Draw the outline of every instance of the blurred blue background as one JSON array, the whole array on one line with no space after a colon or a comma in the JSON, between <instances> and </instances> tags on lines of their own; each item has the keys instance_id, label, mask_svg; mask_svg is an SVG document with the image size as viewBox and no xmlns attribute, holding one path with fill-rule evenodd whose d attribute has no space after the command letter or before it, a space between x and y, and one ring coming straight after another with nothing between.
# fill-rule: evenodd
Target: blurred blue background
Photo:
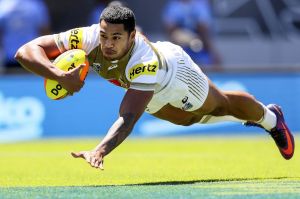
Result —
<instances>
[{"instance_id":1,"label":"blurred blue background","mask_svg":"<svg viewBox=\"0 0 300 199\"><path fill-rule=\"evenodd\" d=\"M300 131L300 117L298 113L300 109L300 58L300 0L217 0L208 2L211 16L208 24L211 44L220 57L221 62L216 62L218 67L209 66L213 64L198 63L208 76L223 90L244 90L249 92L264 103L276 103L281 105L286 115L286 119L291 129L296 132ZM47 137L88 136L103 136L118 115L118 110L124 91L103 80L91 71L83 90L75 95L59 101L53 101L47 98L43 86L43 79L31 74L16 64L8 62L5 58L7 54L4 42L5 28L22 28L17 24L22 24L17 17L21 11L17 9L16 14L11 12L14 0L0 0L0 142L8 142ZM92 24L94 9L100 16L101 6L107 5L110 1L78 0L67 0L63 1L53 0L23 0L23 2L35 1L44 3L45 14L42 29L39 35L61 32L76 27L87 26ZM242 125L233 123L224 123L212 125L196 125L189 127L180 127L154 118L145 113L134 129L133 136L148 136L206 134L223 134L234 133L239 134L260 133L260 129L243 127ZM163 20L168 0L152 1L127 0L123 2L135 12L138 25L144 34L152 41L172 39ZM14 20L8 20L5 15L9 12ZM205 47L204 38L202 41Z\"/></svg>"},{"instance_id":2,"label":"blurred blue background","mask_svg":"<svg viewBox=\"0 0 300 199\"><path fill-rule=\"evenodd\" d=\"M71 97L56 101L48 99L44 91L42 79L37 77L25 75L11 75L0 79L0 142L6 142L44 137L91 136L104 136L110 126L118 116L118 111L121 100L124 93L123 89L115 86L91 74L86 81L85 87L78 93ZM216 83L218 87L224 90L245 90L256 96L259 100L266 104L271 103L276 103L281 105L285 113L287 121L292 131L296 132L300 132L300 117L298 113L300 109L300 88L300 75L287 73L285 74L250 74L241 73L237 74L209 74L210 78ZM228 122L224 123L202 125L198 124L188 127L174 125L168 122L157 119L145 113L137 124L133 132L133 136L167 136L199 134L203 135L220 134L237 134L237 135L262 132L262 130L257 128L247 128L240 124Z\"/></svg>"}]
</instances>

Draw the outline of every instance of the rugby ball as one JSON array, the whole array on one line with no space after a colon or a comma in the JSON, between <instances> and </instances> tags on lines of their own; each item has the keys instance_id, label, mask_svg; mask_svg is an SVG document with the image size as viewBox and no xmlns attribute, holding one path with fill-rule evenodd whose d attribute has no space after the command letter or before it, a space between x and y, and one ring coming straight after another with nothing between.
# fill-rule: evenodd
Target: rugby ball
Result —
<instances>
[{"instance_id":1,"label":"rugby ball","mask_svg":"<svg viewBox=\"0 0 300 199\"><path fill-rule=\"evenodd\" d=\"M56 58L53 63L54 65L64 71L68 71L73 69L85 63L86 65L80 72L80 81L84 81L87 75L89 67L89 65L88 61L86 57L86 53L83 50L79 49L72 49L74 50L69 50L63 53ZM68 96L68 91L61 86L57 81L49 79L45 79L44 82L44 86L46 93L46 94L50 99L57 100L62 99Z\"/></svg>"}]
</instances>

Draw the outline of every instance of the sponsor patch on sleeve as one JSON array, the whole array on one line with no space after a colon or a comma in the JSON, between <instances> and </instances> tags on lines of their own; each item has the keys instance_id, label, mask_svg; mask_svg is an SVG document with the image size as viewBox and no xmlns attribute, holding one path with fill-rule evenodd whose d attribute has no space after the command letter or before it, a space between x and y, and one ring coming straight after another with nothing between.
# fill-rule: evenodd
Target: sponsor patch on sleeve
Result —
<instances>
[{"instance_id":1,"label":"sponsor patch on sleeve","mask_svg":"<svg viewBox=\"0 0 300 199\"><path fill-rule=\"evenodd\" d=\"M155 76L157 74L158 68L158 63L157 61L154 61L150 62L138 64L131 68L128 73L129 80L131 81L142 75L148 75Z\"/></svg>"},{"instance_id":2,"label":"sponsor patch on sleeve","mask_svg":"<svg viewBox=\"0 0 300 199\"><path fill-rule=\"evenodd\" d=\"M82 49L83 37L83 28L75 28L70 31L69 42L69 49Z\"/></svg>"},{"instance_id":3,"label":"sponsor patch on sleeve","mask_svg":"<svg viewBox=\"0 0 300 199\"><path fill-rule=\"evenodd\" d=\"M60 51L61 52L67 51L66 50L64 46L64 44L61 38L61 34L55 34L54 37L55 42Z\"/></svg>"}]
</instances>

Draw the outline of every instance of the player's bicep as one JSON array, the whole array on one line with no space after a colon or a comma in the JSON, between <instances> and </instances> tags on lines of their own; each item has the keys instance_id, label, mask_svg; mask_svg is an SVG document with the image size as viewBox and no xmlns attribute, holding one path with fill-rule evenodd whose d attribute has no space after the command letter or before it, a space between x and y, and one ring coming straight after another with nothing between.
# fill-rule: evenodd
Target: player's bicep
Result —
<instances>
[{"instance_id":1,"label":"player's bicep","mask_svg":"<svg viewBox=\"0 0 300 199\"><path fill-rule=\"evenodd\" d=\"M152 98L154 93L154 91L144 91L132 89L128 89L122 101L120 108L120 116L124 115L129 114L133 116L135 121L137 121L142 114L146 108L148 104Z\"/></svg>"},{"instance_id":2,"label":"player's bicep","mask_svg":"<svg viewBox=\"0 0 300 199\"><path fill-rule=\"evenodd\" d=\"M53 59L57 57L61 53L54 39L53 35L44 35L46 36L42 36L35 39L30 42L31 43L34 45L36 45L42 48L49 59Z\"/></svg>"}]
</instances>

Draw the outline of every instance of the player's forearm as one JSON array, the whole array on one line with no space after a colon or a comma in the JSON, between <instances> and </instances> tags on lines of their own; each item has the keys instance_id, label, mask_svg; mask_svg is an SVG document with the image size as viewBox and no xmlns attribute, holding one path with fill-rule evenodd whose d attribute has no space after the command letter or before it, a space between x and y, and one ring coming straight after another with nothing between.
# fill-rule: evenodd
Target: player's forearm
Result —
<instances>
[{"instance_id":1,"label":"player's forearm","mask_svg":"<svg viewBox=\"0 0 300 199\"><path fill-rule=\"evenodd\" d=\"M135 121L135 117L131 114L126 114L122 117L118 117L120 118L113 124L109 131L102 141L95 149L97 151L101 151L102 156L105 156L111 152L113 150L126 139L131 132L133 128Z\"/></svg>"},{"instance_id":2,"label":"player's forearm","mask_svg":"<svg viewBox=\"0 0 300 199\"><path fill-rule=\"evenodd\" d=\"M16 53L15 58L23 67L32 72L39 75L49 79L57 80L62 74L63 72L52 64L52 63L48 58L45 52L42 47L39 46L34 44L26 44L20 48Z\"/></svg>"}]
</instances>

